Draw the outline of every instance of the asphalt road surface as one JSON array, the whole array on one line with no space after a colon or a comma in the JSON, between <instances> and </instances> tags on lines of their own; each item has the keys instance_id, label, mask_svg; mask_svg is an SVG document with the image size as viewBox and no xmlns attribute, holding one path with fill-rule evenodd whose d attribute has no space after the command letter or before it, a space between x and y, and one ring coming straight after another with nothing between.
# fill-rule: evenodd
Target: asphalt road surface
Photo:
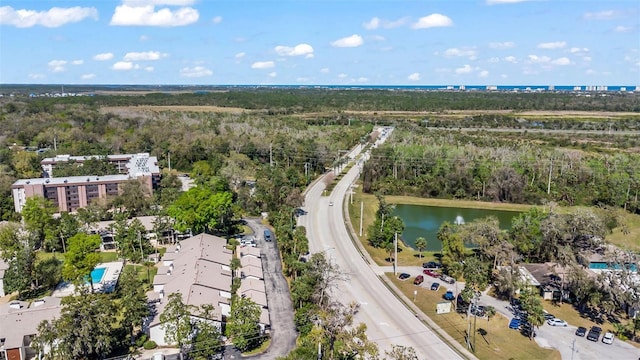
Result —
<instances>
[{"instance_id":1,"label":"asphalt road surface","mask_svg":"<svg viewBox=\"0 0 640 360\"><path fill-rule=\"evenodd\" d=\"M308 191L305 200L307 214L299 217L298 224L306 227L311 253L323 252L347 274L348 280L338 285L337 290L332 292L332 296L345 304L354 301L360 304L360 308L354 319L356 324L362 322L366 324L368 338L378 344L381 354L391 349L393 344L413 347L416 351L419 359L461 359L462 357L445 343L417 318L416 314L406 308L379 279L375 270L362 257L351 240L345 226L342 209L345 194L358 175L359 167L354 165L337 185L330 196L321 196L326 185L321 181L316 182Z\"/></svg>"}]
</instances>

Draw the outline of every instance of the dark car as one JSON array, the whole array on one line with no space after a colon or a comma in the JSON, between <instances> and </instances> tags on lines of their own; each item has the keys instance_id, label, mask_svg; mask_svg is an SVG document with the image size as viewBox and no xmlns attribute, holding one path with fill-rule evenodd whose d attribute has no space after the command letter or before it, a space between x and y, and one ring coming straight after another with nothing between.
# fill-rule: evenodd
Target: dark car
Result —
<instances>
[{"instance_id":1,"label":"dark car","mask_svg":"<svg viewBox=\"0 0 640 360\"><path fill-rule=\"evenodd\" d=\"M544 313L544 317L546 321L547 320L554 319L556 317L552 314L548 313Z\"/></svg>"},{"instance_id":2,"label":"dark car","mask_svg":"<svg viewBox=\"0 0 640 360\"><path fill-rule=\"evenodd\" d=\"M414 281L415 286L416 285L420 285L424 281L424 277L421 275L417 275Z\"/></svg>"},{"instance_id":3,"label":"dark car","mask_svg":"<svg viewBox=\"0 0 640 360\"><path fill-rule=\"evenodd\" d=\"M272 234L270 230L264 230L264 237L265 241L269 242L272 241Z\"/></svg>"},{"instance_id":4,"label":"dark car","mask_svg":"<svg viewBox=\"0 0 640 360\"><path fill-rule=\"evenodd\" d=\"M575 335L582 337L583 337L586 335L587 329L585 327L579 326L581 327L578 327L575 333Z\"/></svg>"},{"instance_id":5,"label":"dark car","mask_svg":"<svg viewBox=\"0 0 640 360\"><path fill-rule=\"evenodd\" d=\"M427 269L423 270L423 272L424 274L435 278L439 278L440 276L440 274L438 272Z\"/></svg>"},{"instance_id":6,"label":"dark car","mask_svg":"<svg viewBox=\"0 0 640 360\"><path fill-rule=\"evenodd\" d=\"M410 274L406 273L402 273L399 275L399 279L401 280L405 280L409 278L410 276Z\"/></svg>"},{"instance_id":7,"label":"dark car","mask_svg":"<svg viewBox=\"0 0 640 360\"><path fill-rule=\"evenodd\" d=\"M526 325L521 326L521 330L520 330L522 335L528 337L533 338L531 337L536 337L537 334L536 333L534 329L530 324L526 324Z\"/></svg>"},{"instance_id":8,"label":"dark car","mask_svg":"<svg viewBox=\"0 0 640 360\"><path fill-rule=\"evenodd\" d=\"M441 268L441 264L438 263L434 261L431 261L423 263L422 267L424 268L435 269Z\"/></svg>"},{"instance_id":9,"label":"dark car","mask_svg":"<svg viewBox=\"0 0 640 360\"><path fill-rule=\"evenodd\" d=\"M591 341L597 342L599 339L602 330L601 328L597 326L592 326L587 335L587 339Z\"/></svg>"},{"instance_id":10,"label":"dark car","mask_svg":"<svg viewBox=\"0 0 640 360\"><path fill-rule=\"evenodd\" d=\"M484 306L480 306L472 305L470 309L471 314L479 317L483 317L487 314L485 314Z\"/></svg>"},{"instance_id":11,"label":"dark car","mask_svg":"<svg viewBox=\"0 0 640 360\"><path fill-rule=\"evenodd\" d=\"M443 296L444 299L450 301L455 299L455 296L453 292L453 291L448 290Z\"/></svg>"},{"instance_id":12,"label":"dark car","mask_svg":"<svg viewBox=\"0 0 640 360\"><path fill-rule=\"evenodd\" d=\"M433 282L430 288L431 290L436 291L439 289L440 285L438 282L434 282L434 284Z\"/></svg>"}]
</instances>

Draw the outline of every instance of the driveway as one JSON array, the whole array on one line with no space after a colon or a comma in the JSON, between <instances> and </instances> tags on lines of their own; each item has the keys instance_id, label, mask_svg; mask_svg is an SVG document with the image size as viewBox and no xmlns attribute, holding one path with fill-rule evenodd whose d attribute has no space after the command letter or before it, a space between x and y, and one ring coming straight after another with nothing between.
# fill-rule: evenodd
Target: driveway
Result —
<instances>
[{"instance_id":1,"label":"driveway","mask_svg":"<svg viewBox=\"0 0 640 360\"><path fill-rule=\"evenodd\" d=\"M574 334L578 326L557 327L551 326L546 323L536 330L537 334L535 340L540 347L557 349L561 353L562 359L585 360L618 359L637 359L640 354L640 349L636 348L632 345L618 339L616 339L612 345L605 344L600 341L596 342L589 341L584 337L579 337ZM480 298L479 304L487 306L493 306L498 313L510 320L513 316L508 302L497 299L483 293ZM514 335L521 336L514 329Z\"/></svg>"},{"instance_id":2,"label":"driveway","mask_svg":"<svg viewBox=\"0 0 640 360\"><path fill-rule=\"evenodd\" d=\"M277 240L269 242L264 241L264 230L268 228L261 223L260 219L253 218L251 219L245 219L249 227L254 231L257 245L261 252L263 271L271 325L271 343L269 349L264 353L250 358L259 359L270 360L285 356L294 349L298 334L295 329L292 304L288 285L282 273L282 269L279 252L276 245ZM234 353L228 358L236 358Z\"/></svg>"}]
</instances>

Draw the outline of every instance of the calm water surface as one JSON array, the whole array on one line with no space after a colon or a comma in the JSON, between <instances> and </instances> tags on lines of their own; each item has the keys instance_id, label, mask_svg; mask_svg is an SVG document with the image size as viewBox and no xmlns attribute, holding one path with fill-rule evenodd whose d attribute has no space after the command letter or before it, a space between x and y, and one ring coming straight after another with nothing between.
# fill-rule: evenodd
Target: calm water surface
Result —
<instances>
[{"instance_id":1,"label":"calm water surface","mask_svg":"<svg viewBox=\"0 0 640 360\"><path fill-rule=\"evenodd\" d=\"M392 214L394 216L398 216L403 219L405 226L405 230L402 235L402 239L407 245L415 248L415 240L419 237L423 237L427 239L427 251L441 251L441 243L437 238L437 233L442 223L446 221L451 223L462 222L470 222L476 219L492 216L498 217L500 228L505 230L510 228L512 218L518 216L521 212L462 208L440 207L417 205L413 205L397 204Z\"/></svg>"}]
</instances>

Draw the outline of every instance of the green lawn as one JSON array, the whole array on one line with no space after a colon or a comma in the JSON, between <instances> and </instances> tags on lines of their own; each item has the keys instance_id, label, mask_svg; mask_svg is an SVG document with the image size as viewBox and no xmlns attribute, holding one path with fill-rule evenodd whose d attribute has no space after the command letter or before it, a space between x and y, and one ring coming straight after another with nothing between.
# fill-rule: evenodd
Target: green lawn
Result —
<instances>
[{"instance_id":1,"label":"green lawn","mask_svg":"<svg viewBox=\"0 0 640 360\"><path fill-rule=\"evenodd\" d=\"M501 316L496 316L489 321L485 319L476 319L476 334L475 338L476 348L475 354L480 360L519 359L538 359L561 360L559 351L539 347L536 342L529 339L518 332L508 328L508 320ZM465 334L469 325L465 316L453 312L446 314L436 314L436 304L442 300L445 290L442 286L439 291L434 291L413 285L410 279L402 281L394 277L392 273L388 273L387 277L398 287L407 298L412 299L414 291L418 291L415 303L419 308L441 328L460 344L465 345ZM480 334L480 329L487 333L484 337Z\"/></svg>"},{"instance_id":2,"label":"green lawn","mask_svg":"<svg viewBox=\"0 0 640 360\"><path fill-rule=\"evenodd\" d=\"M38 251L36 254L36 260L44 260L49 259L54 257L63 262L65 258L64 253L59 253L57 252L53 253ZM100 263L117 261L119 257L118 252L100 252Z\"/></svg>"},{"instance_id":3,"label":"green lawn","mask_svg":"<svg viewBox=\"0 0 640 360\"><path fill-rule=\"evenodd\" d=\"M139 265L130 264L126 265L125 264L125 269L131 268L135 268L135 269L140 280L149 284L152 284L153 277L155 276L158 270L158 268L154 266L151 266L147 267L143 265Z\"/></svg>"}]
</instances>

